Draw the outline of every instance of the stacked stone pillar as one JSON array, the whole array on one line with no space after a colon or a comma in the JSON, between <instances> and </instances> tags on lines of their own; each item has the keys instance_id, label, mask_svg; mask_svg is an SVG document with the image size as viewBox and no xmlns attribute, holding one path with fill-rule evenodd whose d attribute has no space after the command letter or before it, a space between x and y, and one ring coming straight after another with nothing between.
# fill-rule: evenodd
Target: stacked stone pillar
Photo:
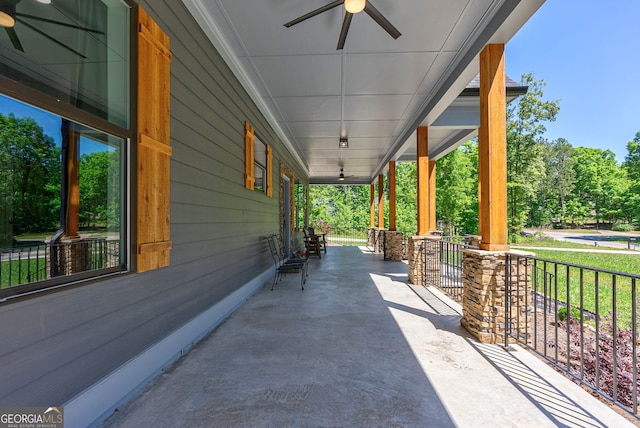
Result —
<instances>
[{"instance_id":1,"label":"stacked stone pillar","mask_svg":"<svg viewBox=\"0 0 640 428\"><path fill-rule=\"evenodd\" d=\"M400 231L384 231L384 260L398 261L402 261L403 251L402 247L403 239L403 233Z\"/></svg>"},{"instance_id":2,"label":"stacked stone pillar","mask_svg":"<svg viewBox=\"0 0 640 428\"><path fill-rule=\"evenodd\" d=\"M368 239L367 246L372 247L374 252L379 253L384 252L384 235L387 229L375 228L368 228Z\"/></svg>"},{"instance_id":3,"label":"stacked stone pillar","mask_svg":"<svg viewBox=\"0 0 640 428\"><path fill-rule=\"evenodd\" d=\"M531 273L531 266L527 263L527 259L514 257L509 269L511 287L509 291L510 298L507 302L506 282L507 276L506 262L507 254L520 255L531 255L523 252L484 251L466 248L463 252L463 316L460 323L482 343L505 343L506 327L510 324L511 334L519 336L521 340L527 341L531 339L524 337L526 326L531 324L531 316L530 299L531 293L529 277Z\"/></svg>"},{"instance_id":4,"label":"stacked stone pillar","mask_svg":"<svg viewBox=\"0 0 640 428\"><path fill-rule=\"evenodd\" d=\"M50 268L47 272L47 278L54 276L64 276L88 270L91 263L90 243L80 238L65 238L54 243L48 242L46 248L46 255Z\"/></svg>"},{"instance_id":5,"label":"stacked stone pillar","mask_svg":"<svg viewBox=\"0 0 640 428\"><path fill-rule=\"evenodd\" d=\"M437 235L431 235L429 236L415 236L409 237L409 242L407 243L408 269L409 282L415 285L425 285L440 286L440 269L441 265L440 256L440 244L441 236Z\"/></svg>"}]
</instances>

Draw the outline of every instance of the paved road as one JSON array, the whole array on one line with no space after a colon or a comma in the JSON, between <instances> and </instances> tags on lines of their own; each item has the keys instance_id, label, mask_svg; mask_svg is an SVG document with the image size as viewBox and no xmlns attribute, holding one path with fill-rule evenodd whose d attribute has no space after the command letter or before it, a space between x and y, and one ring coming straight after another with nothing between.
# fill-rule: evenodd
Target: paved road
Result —
<instances>
[{"instance_id":1,"label":"paved road","mask_svg":"<svg viewBox=\"0 0 640 428\"><path fill-rule=\"evenodd\" d=\"M544 235L557 240L590 245L617 248L624 250L633 250L640 251L640 235L621 232L607 231L601 231L598 233L586 233L559 231L544 231ZM623 237L626 241L612 241ZM629 238L636 240L629 242Z\"/></svg>"}]
</instances>

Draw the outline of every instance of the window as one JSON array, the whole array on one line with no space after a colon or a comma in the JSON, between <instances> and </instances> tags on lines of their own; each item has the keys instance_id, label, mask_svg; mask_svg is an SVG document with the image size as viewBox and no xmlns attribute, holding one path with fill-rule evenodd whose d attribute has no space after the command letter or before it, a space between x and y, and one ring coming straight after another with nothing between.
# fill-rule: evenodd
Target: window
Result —
<instances>
[{"instance_id":1,"label":"window","mask_svg":"<svg viewBox=\"0 0 640 428\"><path fill-rule=\"evenodd\" d=\"M267 175L266 171L267 159L267 148L265 144L261 142L258 138L255 138L254 145L254 190L264 192L266 192L266 186L265 179Z\"/></svg>"},{"instance_id":2,"label":"window","mask_svg":"<svg viewBox=\"0 0 640 428\"><path fill-rule=\"evenodd\" d=\"M267 194L270 198L273 192L272 177L272 150L270 146L263 143L260 139L255 136L255 132L252 126L247 121L245 124L245 187L248 189L263 192Z\"/></svg>"},{"instance_id":3,"label":"window","mask_svg":"<svg viewBox=\"0 0 640 428\"><path fill-rule=\"evenodd\" d=\"M126 0L57 0L49 4L27 1L15 2L15 26L5 30L10 37L0 38L0 151L0 299L6 297L107 273L134 268L137 273L169 265L169 161L171 154L169 124L169 66L171 59L168 37L140 7L131 8ZM131 17L136 17L136 46L137 86L130 83ZM137 101L137 129L131 129L131 105ZM128 184L132 178L137 181L137 195L128 195ZM133 153L138 165L128 166L128 153ZM129 234L129 224L137 224L135 237ZM129 200L135 201L132 207L125 206ZM137 87L137 96L130 91Z\"/></svg>"},{"instance_id":4,"label":"window","mask_svg":"<svg viewBox=\"0 0 640 428\"><path fill-rule=\"evenodd\" d=\"M51 97L61 103L73 106L120 127L128 129L130 121L129 53L130 49L129 21L130 9L122 0L107 1L97 0L56 0L46 4L27 0L19 1L1 2L15 5L15 26L1 30L5 37L0 37L0 74L13 81Z\"/></svg>"},{"instance_id":5,"label":"window","mask_svg":"<svg viewBox=\"0 0 640 428\"><path fill-rule=\"evenodd\" d=\"M0 290L12 294L15 287L101 270L124 270L126 253L123 238L125 140L79 124L4 96L0 96L0 245L2 256L0 263Z\"/></svg>"}]
</instances>

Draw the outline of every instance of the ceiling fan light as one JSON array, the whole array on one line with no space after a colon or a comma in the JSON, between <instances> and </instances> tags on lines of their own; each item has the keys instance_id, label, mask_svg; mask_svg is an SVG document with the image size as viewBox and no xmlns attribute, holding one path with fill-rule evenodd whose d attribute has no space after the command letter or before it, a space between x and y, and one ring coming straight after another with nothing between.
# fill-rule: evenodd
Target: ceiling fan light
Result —
<instances>
[{"instance_id":1,"label":"ceiling fan light","mask_svg":"<svg viewBox=\"0 0 640 428\"><path fill-rule=\"evenodd\" d=\"M0 11L0 26L4 27L9 28L13 27L15 24L15 20L13 16L12 16L8 13L4 11Z\"/></svg>"},{"instance_id":2,"label":"ceiling fan light","mask_svg":"<svg viewBox=\"0 0 640 428\"><path fill-rule=\"evenodd\" d=\"M340 173L338 180L340 181L344 181L345 179L345 177L343 173Z\"/></svg>"},{"instance_id":3,"label":"ceiling fan light","mask_svg":"<svg viewBox=\"0 0 640 428\"><path fill-rule=\"evenodd\" d=\"M364 8L366 3L366 0L345 0L344 5L347 12L352 13L357 13L361 12Z\"/></svg>"},{"instance_id":4,"label":"ceiling fan light","mask_svg":"<svg viewBox=\"0 0 640 428\"><path fill-rule=\"evenodd\" d=\"M348 138L346 137L341 137L339 141L339 148L347 148L349 147L348 142Z\"/></svg>"},{"instance_id":5,"label":"ceiling fan light","mask_svg":"<svg viewBox=\"0 0 640 428\"><path fill-rule=\"evenodd\" d=\"M51 4L51 0L36 0L40 3L45 4Z\"/></svg>"}]
</instances>

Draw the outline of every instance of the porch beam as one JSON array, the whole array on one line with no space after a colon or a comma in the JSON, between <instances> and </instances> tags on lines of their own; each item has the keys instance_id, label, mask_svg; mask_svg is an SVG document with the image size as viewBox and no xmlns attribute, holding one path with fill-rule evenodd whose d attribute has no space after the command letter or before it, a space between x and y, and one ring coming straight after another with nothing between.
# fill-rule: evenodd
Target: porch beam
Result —
<instances>
[{"instance_id":1,"label":"porch beam","mask_svg":"<svg viewBox=\"0 0 640 428\"><path fill-rule=\"evenodd\" d=\"M396 231L396 165L395 161L390 161L389 164L389 227L389 231Z\"/></svg>"},{"instance_id":2,"label":"porch beam","mask_svg":"<svg viewBox=\"0 0 640 428\"><path fill-rule=\"evenodd\" d=\"M383 230L384 226L384 177L381 173L378 176L378 228Z\"/></svg>"},{"instance_id":3,"label":"porch beam","mask_svg":"<svg viewBox=\"0 0 640 428\"><path fill-rule=\"evenodd\" d=\"M416 161L417 171L417 232L418 236L424 236L429 234L430 227L429 194L429 178L428 135L428 127L424 126L417 127L417 157Z\"/></svg>"},{"instance_id":4,"label":"porch beam","mask_svg":"<svg viewBox=\"0 0 640 428\"><path fill-rule=\"evenodd\" d=\"M480 249L492 251L504 251L510 248L507 242L507 201L506 134L506 103L504 49L504 44L491 44L484 47L480 55L480 123L478 139L479 210L479 232L482 238Z\"/></svg>"}]
</instances>

